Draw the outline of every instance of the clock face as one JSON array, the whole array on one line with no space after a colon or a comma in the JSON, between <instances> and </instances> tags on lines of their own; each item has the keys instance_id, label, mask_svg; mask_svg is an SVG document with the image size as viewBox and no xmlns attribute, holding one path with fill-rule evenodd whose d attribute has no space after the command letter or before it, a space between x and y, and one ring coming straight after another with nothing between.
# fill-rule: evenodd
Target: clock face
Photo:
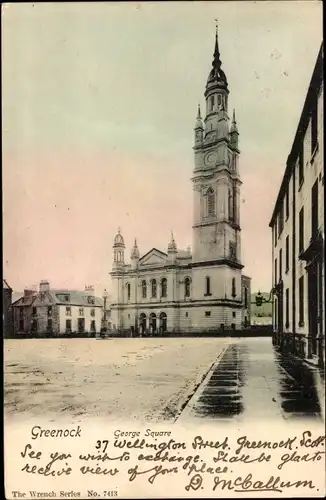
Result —
<instances>
[{"instance_id":1,"label":"clock face","mask_svg":"<svg viewBox=\"0 0 326 500\"><path fill-rule=\"evenodd\" d=\"M209 152L205 157L205 164L208 166L215 166L217 162L217 153L213 152Z\"/></svg>"}]
</instances>

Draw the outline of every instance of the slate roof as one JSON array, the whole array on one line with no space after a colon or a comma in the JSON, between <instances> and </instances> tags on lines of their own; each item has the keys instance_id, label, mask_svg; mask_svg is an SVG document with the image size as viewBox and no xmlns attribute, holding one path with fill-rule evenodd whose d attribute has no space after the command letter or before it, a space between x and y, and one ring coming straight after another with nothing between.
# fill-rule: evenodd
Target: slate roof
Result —
<instances>
[{"instance_id":1,"label":"slate roof","mask_svg":"<svg viewBox=\"0 0 326 500\"><path fill-rule=\"evenodd\" d=\"M94 303L89 303L88 301L89 293L84 291L78 291L62 289L61 290L53 289L48 292L50 295L54 303L58 305L65 305L67 306L72 305L84 307L86 306L93 307L103 307L104 303L103 298L98 297L94 296ZM18 306L30 306L33 302L36 297L38 297L40 292L37 292L34 296L21 297L12 304ZM60 297L62 295L69 295L69 302Z\"/></svg>"},{"instance_id":2,"label":"slate roof","mask_svg":"<svg viewBox=\"0 0 326 500\"><path fill-rule=\"evenodd\" d=\"M53 289L49 291L54 302L57 304L84 306L89 306L102 307L104 303L104 299L91 295L94 299L94 303L89 303L88 300L90 293L83 291L65 290L61 290ZM64 300L62 296L69 295L69 301Z\"/></svg>"}]
</instances>

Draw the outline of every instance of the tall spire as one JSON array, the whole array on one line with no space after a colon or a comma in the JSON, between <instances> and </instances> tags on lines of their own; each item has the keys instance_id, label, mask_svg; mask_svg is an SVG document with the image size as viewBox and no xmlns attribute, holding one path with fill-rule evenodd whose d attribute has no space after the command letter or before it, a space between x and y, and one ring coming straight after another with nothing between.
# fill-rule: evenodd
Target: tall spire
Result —
<instances>
[{"instance_id":1,"label":"tall spire","mask_svg":"<svg viewBox=\"0 0 326 500\"><path fill-rule=\"evenodd\" d=\"M218 85L218 87L227 89L227 80L226 76L224 72L221 68L222 63L220 57L219 47L218 32L218 26L217 21L215 18L216 24L215 43L213 59L212 64L212 68L208 77L207 86L211 86L213 84Z\"/></svg>"},{"instance_id":2,"label":"tall spire","mask_svg":"<svg viewBox=\"0 0 326 500\"><path fill-rule=\"evenodd\" d=\"M215 19L216 25L215 42L214 55L213 64L212 62L213 67L216 67L221 65L219 49L218 40L218 21L219 20Z\"/></svg>"}]
</instances>

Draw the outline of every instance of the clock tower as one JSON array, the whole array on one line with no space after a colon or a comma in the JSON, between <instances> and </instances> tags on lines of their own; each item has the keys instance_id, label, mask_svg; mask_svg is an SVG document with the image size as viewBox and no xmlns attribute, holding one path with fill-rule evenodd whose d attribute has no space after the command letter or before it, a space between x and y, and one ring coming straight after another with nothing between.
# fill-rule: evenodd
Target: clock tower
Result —
<instances>
[{"instance_id":1,"label":"clock tower","mask_svg":"<svg viewBox=\"0 0 326 500\"><path fill-rule=\"evenodd\" d=\"M228 110L229 93L227 79L222 67L219 49L218 32L216 28L215 48L212 65L208 78L204 95L206 100L205 115L203 120L199 106L194 132L194 150L195 162L192 180L193 190L193 282L199 281L203 278L196 275L196 269L211 266L212 281L216 281L216 294L211 293L218 299L234 295L234 290L229 293L228 281L235 279L240 290L241 272L240 218L240 181L238 160L240 152L238 148L238 132L234 110L230 121Z\"/></svg>"}]
</instances>

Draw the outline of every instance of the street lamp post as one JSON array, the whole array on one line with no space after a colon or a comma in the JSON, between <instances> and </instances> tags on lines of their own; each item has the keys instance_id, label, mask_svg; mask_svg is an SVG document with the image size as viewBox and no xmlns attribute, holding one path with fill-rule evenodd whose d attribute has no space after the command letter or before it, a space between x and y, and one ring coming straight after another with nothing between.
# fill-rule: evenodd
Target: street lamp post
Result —
<instances>
[{"instance_id":1,"label":"street lamp post","mask_svg":"<svg viewBox=\"0 0 326 500\"><path fill-rule=\"evenodd\" d=\"M104 303L103 312L102 325L101 329L101 333L105 335L107 333L108 327L107 329L106 307L108 295L108 293L106 289L104 289L103 296Z\"/></svg>"}]
</instances>

